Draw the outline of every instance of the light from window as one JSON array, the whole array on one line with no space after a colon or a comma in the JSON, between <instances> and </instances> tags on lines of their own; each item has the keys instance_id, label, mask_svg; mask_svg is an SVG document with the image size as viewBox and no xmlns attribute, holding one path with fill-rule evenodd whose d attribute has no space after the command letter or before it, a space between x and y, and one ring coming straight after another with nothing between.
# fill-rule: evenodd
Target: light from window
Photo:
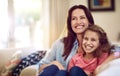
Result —
<instances>
[{"instance_id":1,"label":"light from window","mask_svg":"<svg viewBox=\"0 0 120 76\"><path fill-rule=\"evenodd\" d=\"M7 4L7 0L0 0L0 48L7 48L8 37L9 27L8 13L7 7L8 9Z\"/></svg>"},{"instance_id":2,"label":"light from window","mask_svg":"<svg viewBox=\"0 0 120 76\"><path fill-rule=\"evenodd\" d=\"M15 31L16 47L24 47L28 46L41 47L40 44L42 42L41 39L42 41L42 37L41 35L42 31L39 26L41 26L36 24L40 21L41 13L41 9L42 5L41 4L41 0L14 0L15 13L16 21L15 20L16 24Z\"/></svg>"}]
</instances>

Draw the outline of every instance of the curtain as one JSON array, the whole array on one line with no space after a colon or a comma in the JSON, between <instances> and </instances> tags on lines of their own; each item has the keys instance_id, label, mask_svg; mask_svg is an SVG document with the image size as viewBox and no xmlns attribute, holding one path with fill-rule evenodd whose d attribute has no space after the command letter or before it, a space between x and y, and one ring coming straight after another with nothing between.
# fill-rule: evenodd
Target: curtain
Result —
<instances>
[{"instance_id":1,"label":"curtain","mask_svg":"<svg viewBox=\"0 0 120 76\"><path fill-rule=\"evenodd\" d=\"M61 37L59 36L62 36L61 33L63 34L64 29L65 31L65 26L67 17L67 13L69 4L68 1L70 0L50 0L49 5L50 10L49 11L49 25L50 23L49 28L49 42L50 46L48 47L52 47L51 46L55 41L56 40Z\"/></svg>"}]
</instances>

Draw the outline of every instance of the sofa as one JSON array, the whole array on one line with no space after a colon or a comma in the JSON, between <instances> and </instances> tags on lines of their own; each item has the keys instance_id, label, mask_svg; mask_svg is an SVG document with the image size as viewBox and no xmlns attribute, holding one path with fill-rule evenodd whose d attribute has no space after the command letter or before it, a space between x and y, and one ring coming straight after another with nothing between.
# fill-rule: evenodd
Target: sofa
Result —
<instances>
[{"instance_id":1,"label":"sofa","mask_svg":"<svg viewBox=\"0 0 120 76\"><path fill-rule=\"evenodd\" d=\"M3 69L7 63L9 63L12 57L16 55L14 54L18 54L19 56L17 57L20 57L22 59L26 57L27 57L33 53L39 51L35 49L30 47L31 48L24 48L10 49L1 49L0 52L0 60L1 58L0 63L0 76L10 76L12 75L1 74L3 73ZM117 59L116 59L110 62L104 66L103 66L102 70L98 73L97 72L97 76L120 76L120 58L119 58ZM38 65L34 64L35 65L30 65L23 68L20 72L19 76L38 76ZM42 51L44 50L39 50ZM17 63L16 66L18 65ZM14 60L16 60L15 58Z\"/></svg>"},{"instance_id":2,"label":"sofa","mask_svg":"<svg viewBox=\"0 0 120 76\"><path fill-rule=\"evenodd\" d=\"M34 64L38 63L41 58L42 60L42 58L46 52L46 50L38 50L32 47L27 47L29 48L16 48L4 49L0 49L0 76L18 76L16 75L12 75L12 72L20 73L22 70L28 66L34 65ZM20 69L19 68L21 69L18 71L14 70L16 69ZM36 56L33 56L34 55Z\"/></svg>"},{"instance_id":3,"label":"sofa","mask_svg":"<svg viewBox=\"0 0 120 76\"><path fill-rule=\"evenodd\" d=\"M103 66L100 70L100 72L98 72L96 76L120 76L120 58L119 58L117 59L116 59Z\"/></svg>"}]
</instances>

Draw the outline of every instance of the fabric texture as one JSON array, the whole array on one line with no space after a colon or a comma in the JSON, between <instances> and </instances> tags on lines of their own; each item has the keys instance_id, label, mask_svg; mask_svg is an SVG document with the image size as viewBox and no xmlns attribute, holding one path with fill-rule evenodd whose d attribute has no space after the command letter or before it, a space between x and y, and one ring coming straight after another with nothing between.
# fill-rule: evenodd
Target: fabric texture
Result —
<instances>
[{"instance_id":1,"label":"fabric texture","mask_svg":"<svg viewBox=\"0 0 120 76\"><path fill-rule=\"evenodd\" d=\"M22 59L18 66L15 66L17 67L13 70L12 75L13 76L19 76L19 75L22 70L23 69L27 67L28 66L36 64L45 56L46 51L42 50L44 51L41 50L39 51L35 51L37 52L31 53L31 54L27 56Z\"/></svg>"},{"instance_id":2,"label":"fabric texture","mask_svg":"<svg viewBox=\"0 0 120 76\"><path fill-rule=\"evenodd\" d=\"M34 64L36 65L32 65L25 68L21 71L19 76L38 76L39 74L38 75L39 70L38 69L38 65Z\"/></svg>"},{"instance_id":3,"label":"fabric texture","mask_svg":"<svg viewBox=\"0 0 120 76\"><path fill-rule=\"evenodd\" d=\"M47 67L40 73L40 75L38 76L55 76L55 75L59 70L59 68L55 65L51 65Z\"/></svg>"},{"instance_id":4,"label":"fabric texture","mask_svg":"<svg viewBox=\"0 0 120 76\"><path fill-rule=\"evenodd\" d=\"M83 55L82 53L77 53L76 55L72 57L68 66L68 70L70 70L73 66L77 66L82 68L84 71L89 72L93 72L96 68L96 67L102 63L108 56L108 54L107 53L103 53L103 55L99 58L93 58L88 60L84 60Z\"/></svg>"},{"instance_id":5,"label":"fabric texture","mask_svg":"<svg viewBox=\"0 0 120 76\"><path fill-rule=\"evenodd\" d=\"M81 67L75 66L73 67L72 67L68 73L68 76L87 76L87 74L82 70L84 69L79 68Z\"/></svg>"},{"instance_id":6,"label":"fabric texture","mask_svg":"<svg viewBox=\"0 0 120 76\"><path fill-rule=\"evenodd\" d=\"M117 57L119 57L120 56L120 52L118 51L116 52L114 52L114 56Z\"/></svg>"},{"instance_id":7,"label":"fabric texture","mask_svg":"<svg viewBox=\"0 0 120 76\"><path fill-rule=\"evenodd\" d=\"M14 53L8 63L5 64L4 68L3 68L0 76L10 76L12 72L15 68L18 64L19 66L19 64L22 59L22 51L18 51Z\"/></svg>"},{"instance_id":8,"label":"fabric texture","mask_svg":"<svg viewBox=\"0 0 120 76\"><path fill-rule=\"evenodd\" d=\"M55 75L56 76L67 76L67 71L63 70L59 70Z\"/></svg>"},{"instance_id":9,"label":"fabric texture","mask_svg":"<svg viewBox=\"0 0 120 76\"><path fill-rule=\"evenodd\" d=\"M77 38L73 45L73 47L70 54L66 60L64 60L64 57L62 55L64 51L64 48L63 39L58 39L52 46L52 48L48 51L50 52L47 52L46 56L40 61L39 66L43 65L44 64L48 64L53 61L55 60L60 62L64 67L67 71L67 66L72 56L76 54L78 47L78 43Z\"/></svg>"}]
</instances>

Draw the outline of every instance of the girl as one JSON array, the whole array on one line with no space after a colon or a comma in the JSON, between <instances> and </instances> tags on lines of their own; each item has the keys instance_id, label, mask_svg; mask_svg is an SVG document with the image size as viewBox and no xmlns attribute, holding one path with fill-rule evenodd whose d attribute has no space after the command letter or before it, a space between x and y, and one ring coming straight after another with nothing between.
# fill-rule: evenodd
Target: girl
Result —
<instances>
[{"instance_id":1,"label":"girl","mask_svg":"<svg viewBox=\"0 0 120 76\"><path fill-rule=\"evenodd\" d=\"M93 73L97 67L99 65L105 61L104 64L113 59L120 56L120 53L118 52L113 53L115 54L115 57L113 58L111 56L112 56L111 53L112 55L111 49L115 48L113 47L115 46L111 46L109 42L106 34L102 28L96 25L93 26L89 27L88 27L84 33L83 36L82 47L84 51L83 53L82 53L78 51L78 52L75 56L74 55L71 59L69 63L68 69L69 71L69 76L93 76ZM110 58L108 56L110 55Z\"/></svg>"}]
</instances>

